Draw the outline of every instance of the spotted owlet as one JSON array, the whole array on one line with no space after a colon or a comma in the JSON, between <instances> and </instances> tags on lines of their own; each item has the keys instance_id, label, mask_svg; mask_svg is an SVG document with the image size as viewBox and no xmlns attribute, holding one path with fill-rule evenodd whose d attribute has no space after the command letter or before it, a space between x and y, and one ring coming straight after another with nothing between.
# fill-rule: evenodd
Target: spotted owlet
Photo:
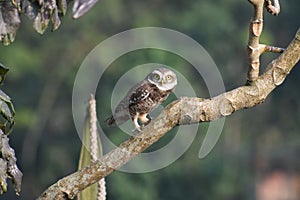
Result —
<instances>
[{"instance_id":1,"label":"spotted owlet","mask_svg":"<svg viewBox=\"0 0 300 200\"><path fill-rule=\"evenodd\" d=\"M116 108L114 114L109 118L106 121L110 126L115 125L120 125L129 120L132 119L136 129L141 132L141 126L145 126L149 123L151 119L148 114L153 110L158 107L161 103L165 101L168 96L175 88L177 84L177 79L176 74L172 71L166 68L159 68L156 69L146 76L146 78L136 85L131 88L126 95L121 101Z\"/></svg>"}]
</instances>

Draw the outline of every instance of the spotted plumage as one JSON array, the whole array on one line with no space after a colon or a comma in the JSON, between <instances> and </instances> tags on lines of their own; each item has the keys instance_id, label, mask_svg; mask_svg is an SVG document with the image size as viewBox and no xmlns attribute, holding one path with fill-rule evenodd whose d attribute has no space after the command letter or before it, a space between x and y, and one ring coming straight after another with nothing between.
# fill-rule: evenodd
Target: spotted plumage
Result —
<instances>
[{"instance_id":1,"label":"spotted plumage","mask_svg":"<svg viewBox=\"0 0 300 200\"><path fill-rule=\"evenodd\" d=\"M105 121L110 125L120 125L127 121L127 120L132 119L137 130L140 131L141 129L141 125L147 125L151 120L148 114L160 105L164 101L166 100L168 96L175 88L177 84L177 79L176 74L172 71L166 68L158 68L147 75L147 77L138 84L131 88L125 97L121 101L116 108L114 114L109 118Z\"/></svg>"}]
</instances>

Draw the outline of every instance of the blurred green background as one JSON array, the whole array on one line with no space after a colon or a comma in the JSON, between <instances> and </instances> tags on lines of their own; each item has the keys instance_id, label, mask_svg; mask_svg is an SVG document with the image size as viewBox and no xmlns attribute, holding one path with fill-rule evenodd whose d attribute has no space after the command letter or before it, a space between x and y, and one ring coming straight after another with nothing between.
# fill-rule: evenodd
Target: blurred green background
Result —
<instances>
[{"instance_id":1,"label":"blurred green background","mask_svg":"<svg viewBox=\"0 0 300 200\"><path fill-rule=\"evenodd\" d=\"M23 16L21 26L17 34L15 42L8 47L0 46L0 61L11 69L2 88L13 100L16 111L16 126L10 137L11 146L15 149L19 165L24 174L21 196L16 198L11 184L8 191L0 199L33 199L58 179L76 170L81 144L73 123L72 112L72 89L77 70L85 57L100 42L113 35L132 28L152 26L161 27L177 30L193 38L205 48L215 61L223 77L226 91L245 84L247 69L247 63L245 51L248 37L248 28L253 10L251 5L246 1L170 0L151 0L137 1L101 0L91 11L78 20L72 20L70 7L59 28L56 32L47 31L42 37L34 31L29 20ZM213 151L205 159L199 160L198 155L207 124L200 125L200 129L192 145L182 157L166 168L153 172L141 174L134 174L115 172L107 178L108 199L134 200L167 199L189 199L230 200L251 199L266 200L271 192L270 200L283 199L300 199L300 130L299 77L300 69L297 65L284 83L273 92L262 105L235 113L227 118L224 130L219 141ZM101 81L104 86L97 92L98 106L98 115L101 122L111 114L110 101L113 86L124 72L137 65L149 62L161 62L173 67L190 79L199 97L208 97L206 88L200 77L196 77L192 67L186 62L172 54L155 50L136 51L114 62ZM285 48L294 36L299 26L299 10L300 2L296 0L281 1L281 13L277 18L265 12L264 27L261 42ZM111 132L110 138L118 144L126 138L122 132L115 128L106 129ZM262 68L278 55L267 53L262 56ZM160 147L172 137L171 132L156 146ZM144 74L133 74L133 82L143 79ZM290 183L289 187L283 187L284 183Z\"/></svg>"}]
</instances>

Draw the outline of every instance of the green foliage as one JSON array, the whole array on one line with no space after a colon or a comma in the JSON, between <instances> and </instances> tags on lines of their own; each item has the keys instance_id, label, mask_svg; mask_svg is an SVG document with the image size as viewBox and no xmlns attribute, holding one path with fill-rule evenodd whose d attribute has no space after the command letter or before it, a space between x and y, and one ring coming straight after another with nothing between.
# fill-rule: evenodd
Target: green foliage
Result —
<instances>
[{"instance_id":1,"label":"green foliage","mask_svg":"<svg viewBox=\"0 0 300 200\"><path fill-rule=\"evenodd\" d=\"M0 84L2 84L8 71L9 71L9 68L0 63Z\"/></svg>"},{"instance_id":2,"label":"green foliage","mask_svg":"<svg viewBox=\"0 0 300 200\"><path fill-rule=\"evenodd\" d=\"M0 112L1 116L0 125L1 130L6 134L9 134L14 124L14 118L15 112L14 107L11 101L11 98L7 95L1 90L0 91ZM0 84L2 84L9 69L7 67L0 63Z\"/></svg>"},{"instance_id":3,"label":"green foliage","mask_svg":"<svg viewBox=\"0 0 300 200\"><path fill-rule=\"evenodd\" d=\"M0 195L1 195L6 192L7 192L7 188L8 184L7 183L7 179L12 179L16 194L19 194L21 190L22 177L23 175L21 171L19 169L16 163L16 158L14 150L10 147L9 143L9 139L6 134L5 135L1 129L0 130Z\"/></svg>"},{"instance_id":4,"label":"green foliage","mask_svg":"<svg viewBox=\"0 0 300 200\"><path fill-rule=\"evenodd\" d=\"M4 45L8 45L14 41L16 34L21 22L20 14L24 14L29 18L33 25L33 27L38 33L43 34L46 30L51 21L52 27L52 31L55 31L60 26L62 17L66 14L68 1L66 0L38 0L40 1L32 0L5 0L0 2L0 40ZM78 18L85 14L89 10L93 7L97 0L75 0L73 8L73 18Z\"/></svg>"},{"instance_id":5,"label":"green foliage","mask_svg":"<svg viewBox=\"0 0 300 200\"><path fill-rule=\"evenodd\" d=\"M10 178L12 179L16 193L19 194L21 190L22 174L18 167L16 163L16 157L14 151L9 144L9 138L6 136L11 133L14 123L14 119L15 111L10 97L0 90L0 116L1 114L0 121L0 195L7 191L7 179ZM7 67L0 63L0 84L2 84L9 69Z\"/></svg>"}]
</instances>

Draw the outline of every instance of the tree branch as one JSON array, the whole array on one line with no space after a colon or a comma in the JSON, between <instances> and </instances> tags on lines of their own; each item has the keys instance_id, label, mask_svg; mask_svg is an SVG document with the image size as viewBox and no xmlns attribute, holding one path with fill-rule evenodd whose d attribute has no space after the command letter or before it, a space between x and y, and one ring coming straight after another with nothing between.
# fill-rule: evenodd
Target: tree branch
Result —
<instances>
[{"instance_id":1,"label":"tree branch","mask_svg":"<svg viewBox=\"0 0 300 200\"><path fill-rule=\"evenodd\" d=\"M254 9L254 15L249 27L249 36L247 49L249 66L248 75L248 81L252 81L256 79L259 75L259 69L260 63L259 58L262 52L263 52L262 48L263 49L262 45L259 44L259 40L261 33L263 29L263 10L264 0L249 0L249 2L253 5Z\"/></svg>"},{"instance_id":2,"label":"tree branch","mask_svg":"<svg viewBox=\"0 0 300 200\"><path fill-rule=\"evenodd\" d=\"M277 47L265 45L264 50L264 52L268 52L281 53L286 49L278 47Z\"/></svg>"},{"instance_id":3,"label":"tree branch","mask_svg":"<svg viewBox=\"0 0 300 200\"><path fill-rule=\"evenodd\" d=\"M280 11L279 0L274 0L274 6L272 5L271 0L249 0L249 2L253 5L254 9L254 13L252 21L250 24L249 29L249 37L247 49L248 58L249 66L248 73L247 77L249 82L253 81L257 79L259 75L260 59L260 55L264 53L265 52L274 52L279 53L283 52L284 49L276 47L269 46L262 44L258 43L263 29L263 6L265 5L266 8L268 12L272 13L273 15L277 15Z\"/></svg>"},{"instance_id":4,"label":"tree branch","mask_svg":"<svg viewBox=\"0 0 300 200\"><path fill-rule=\"evenodd\" d=\"M253 107L263 102L270 93L274 89L283 82L292 69L300 59L300 28L294 39L289 46L279 57L269 64L264 74L254 81L248 86L243 86L222 94L211 99L202 99L194 97L192 98L184 97L179 100L173 102L166 107L163 112L148 125L144 129L141 133L122 143L119 147L104 155L101 159L85 168L62 179L48 188L38 199L42 200L55 199L73 199L77 193L108 175L128 162L134 157L146 149L163 136L170 130L177 125L189 124L212 121L231 114L235 111L245 108Z\"/></svg>"}]
</instances>

